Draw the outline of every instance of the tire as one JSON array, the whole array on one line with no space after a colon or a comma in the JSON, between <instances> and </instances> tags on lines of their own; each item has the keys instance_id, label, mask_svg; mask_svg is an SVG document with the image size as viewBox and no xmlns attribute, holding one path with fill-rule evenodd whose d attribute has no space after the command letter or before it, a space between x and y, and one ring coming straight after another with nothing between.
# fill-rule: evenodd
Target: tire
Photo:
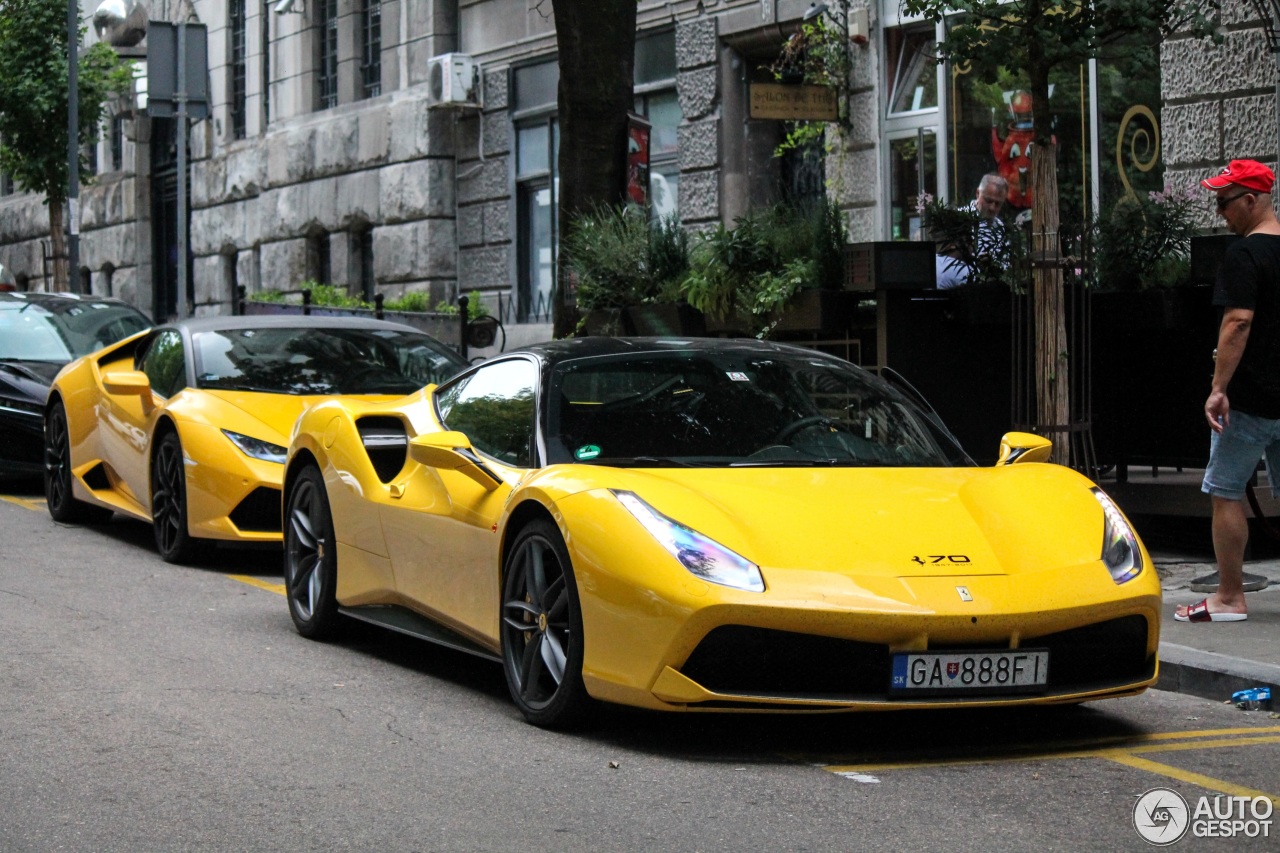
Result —
<instances>
[{"instance_id":1,"label":"tire","mask_svg":"<svg viewBox=\"0 0 1280 853\"><path fill-rule=\"evenodd\" d=\"M593 704L582 681L584 646L580 603L569 555L557 527L545 519L532 522L518 533L505 566L500 627L502 657L507 684L515 704L528 721L542 728L568 729L580 724Z\"/></svg>"},{"instance_id":2,"label":"tire","mask_svg":"<svg viewBox=\"0 0 1280 853\"><path fill-rule=\"evenodd\" d=\"M44 432L44 488L47 507L51 517L57 522L79 524L101 524L109 520L113 511L81 501L73 496L69 432L65 408L60 400L48 411Z\"/></svg>"},{"instance_id":3,"label":"tire","mask_svg":"<svg viewBox=\"0 0 1280 853\"><path fill-rule=\"evenodd\" d=\"M187 563L195 556L196 540L189 534L186 494L184 457L180 440L176 432L167 432L161 439L153 454L151 468L151 508L156 546L163 560L172 563Z\"/></svg>"},{"instance_id":4,"label":"tire","mask_svg":"<svg viewBox=\"0 0 1280 853\"><path fill-rule=\"evenodd\" d=\"M331 513L321 471L312 464L304 468L291 485L285 504L284 545L284 575L289 611L296 628L302 636L312 639L331 639L340 633L344 623L338 611L336 597L337 565L336 544Z\"/></svg>"}]
</instances>

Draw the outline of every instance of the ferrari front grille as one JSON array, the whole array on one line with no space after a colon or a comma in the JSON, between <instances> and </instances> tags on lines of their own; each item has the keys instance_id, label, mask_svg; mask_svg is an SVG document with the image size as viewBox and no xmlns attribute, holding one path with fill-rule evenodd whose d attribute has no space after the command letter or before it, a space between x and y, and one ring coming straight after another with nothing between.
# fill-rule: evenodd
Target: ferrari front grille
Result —
<instances>
[{"instance_id":1,"label":"ferrari front grille","mask_svg":"<svg viewBox=\"0 0 1280 853\"><path fill-rule=\"evenodd\" d=\"M239 503L229 516L231 520L239 530L249 532L280 533L282 529L281 500L281 490L263 486L259 486Z\"/></svg>"},{"instance_id":2,"label":"ferrari front grille","mask_svg":"<svg viewBox=\"0 0 1280 853\"><path fill-rule=\"evenodd\" d=\"M711 691L725 694L823 698L874 697L885 694L891 675L891 662L888 646L784 631L737 626L721 626L708 633L680 670L684 675Z\"/></svg>"}]
</instances>

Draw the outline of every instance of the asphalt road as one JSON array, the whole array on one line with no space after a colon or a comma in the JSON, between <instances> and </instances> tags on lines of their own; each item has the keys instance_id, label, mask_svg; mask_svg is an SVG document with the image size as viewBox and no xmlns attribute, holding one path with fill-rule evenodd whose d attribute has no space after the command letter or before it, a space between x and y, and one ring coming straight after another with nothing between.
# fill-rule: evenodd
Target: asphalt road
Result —
<instances>
[{"instance_id":1,"label":"asphalt road","mask_svg":"<svg viewBox=\"0 0 1280 853\"><path fill-rule=\"evenodd\" d=\"M1147 790L1164 786L1183 795L1193 810L1201 795L1280 796L1280 717L1162 691L1078 707L1016 712L916 713L777 717L606 712L582 734L554 734L526 725L510 703L498 666L367 627L340 644L318 644L295 635L280 590L278 554L213 548L194 568L166 565L154 554L149 527L119 519L102 528L64 527L51 522L35 488L0 484L0 851L546 851L1149 850L1134 828L1134 804ZM1265 838L1183 838L1175 850L1277 850L1279 808Z\"/></svg>"}]
</instances>

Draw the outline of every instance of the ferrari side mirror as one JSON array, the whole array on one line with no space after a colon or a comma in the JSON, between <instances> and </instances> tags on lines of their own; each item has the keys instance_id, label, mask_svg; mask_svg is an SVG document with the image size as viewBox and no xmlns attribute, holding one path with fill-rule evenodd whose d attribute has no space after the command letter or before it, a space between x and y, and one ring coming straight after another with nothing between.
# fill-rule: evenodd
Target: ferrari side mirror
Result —
<instances>
[{"instance_id":1,"label":"ferrari side mirror","mask_svg":"<svg viewBox=\"0 0 1280 853\"><path fill-rule=\"evenodd\" d=\"M103 386L108 393L118 395L136 395L143 396L151 394L151 387L147 375L140 371L117 371L104 374L102 378Z\"/></svg>"},{"instance_id":2,"label":"ferrari side mirror","mask_svg":"<svg viewBox=\"0 0 1280 853\"><path fill-rule=\"evenodd\" d=\"M487 490L492 490L503 483L502 479L487 466L484 461L475 451L466 435L460 432L451 431L436 433L427 433L413 437L409 443L409 456L422 465L443 470L455 470L473 480Z\"/></svg>"},{"instance_id":3,"label":"ferrari side mirror","mask_svg":"<svg viewBox=\"0 0 1280 853\"><path fill-rule=\"evenodd\" d=\"M1053 450L1052 442L1036 434L1021 432L1008 432L1001 439L999 457L996 464L1001 465L1028 462L1043 462L1048 460Z\"/></svg>"}]
</instances>

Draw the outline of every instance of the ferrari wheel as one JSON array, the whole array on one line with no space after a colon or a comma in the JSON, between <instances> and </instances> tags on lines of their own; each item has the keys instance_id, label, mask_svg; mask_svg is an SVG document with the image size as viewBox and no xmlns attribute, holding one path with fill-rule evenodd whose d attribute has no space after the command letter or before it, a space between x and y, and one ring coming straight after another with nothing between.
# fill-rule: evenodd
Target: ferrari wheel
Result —
<instances>
[{"instance_id":1,"label":"ferrari wheel","mask_svg":"<svg viewBox=\"0 0 1280 853\"><path fill-rule=\"evenodd\" d=\"M47 508L54 521L66 523L102 523L108 520L112 514L110 510L92 505L76 499L73 495L69 432L65 408L60 401L49 411L46 421L44 435L44 483Z\"/></svg>"},{"instance_id":2,"label":"ferrari wheel","mask_svg":"<svg viewBox=\"0 0 1280 853\"><path fill-rule=\"evenodd\" d=\"M336 598L336 546L330 509L321 472L312 465L302 471L291 487L286 502L284 576L290 613L298 633L312 639L322 639L334 636L340 627Z\"/></svg>"},{"instance_id":3,"label":"ferrari wheel","mask_svg":"<svg viewBox=\"0 0 1280 853\"><path fill-rule=\"evenodd\" d=\"M582 680L583 650L582 620L577 589L568 554L559 531L549 521L538 520L525 527L515 539L505 570L502 601L501 648L507 684L517 706L529 722L548 728L568 728L581 721L591 703Z\"/></svg>"},{"instance_id":4,"label":"ferrari wheel","mask_svg":"<svg viewBox=\"0 0 1280 853\"><path fill-rule=\"evenodd\" d=\"M184 563L194 556L195 542L188 532L184 457L180 439L176 433L168 432L161 440L152 459L151 476L151 507L156 545L162 558L169 563Z\"/></svg>"}]
</instances>

